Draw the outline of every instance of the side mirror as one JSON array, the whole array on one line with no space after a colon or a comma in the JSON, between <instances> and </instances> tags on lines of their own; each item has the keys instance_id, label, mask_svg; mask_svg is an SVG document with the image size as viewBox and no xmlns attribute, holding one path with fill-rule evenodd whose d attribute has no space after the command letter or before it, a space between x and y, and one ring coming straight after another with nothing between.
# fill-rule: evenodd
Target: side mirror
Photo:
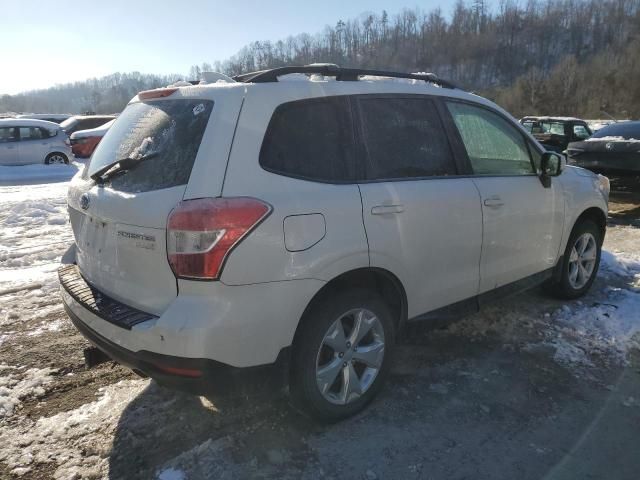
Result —
<instances>
[{"instance_id":1,"label":"side mirror","mask_svg":"<svg viewBox=\"0 0 640 480\"><path fill-rule=\"evenodd\" d=\"M541 169L540 178L542 183L545 188L549 188L551 185L551 177L557 176L561 174L563 168L566 164L566 160L563 155L551 151L543 152L541 159Z\"/></svg>"}]
</instances>

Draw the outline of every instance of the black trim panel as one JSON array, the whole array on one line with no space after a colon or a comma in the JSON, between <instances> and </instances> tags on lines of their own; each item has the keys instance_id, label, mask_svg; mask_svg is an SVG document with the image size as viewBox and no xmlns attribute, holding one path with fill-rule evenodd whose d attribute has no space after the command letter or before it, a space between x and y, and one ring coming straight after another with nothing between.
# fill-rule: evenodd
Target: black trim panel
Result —
<instances>
[{"instance_id":1,"label":"black trim panel","mask_svg":"<svg viewBox=\"0 0 640 480\"><path fill-rule=\"evenodd\" d=\"M455 303L419 315L411 318L407 322L419 322L424 321L442 323L446 323L479 311L484 305L503 298L520 293L535 287L550 279L558 279L562 271L563 257L561 256L554 267L532 275L511 283Z\"/></svg>"},{"instance_id":2,"label":"black trim panel","mask_svg":"<svg viewBox=\"0 0 640 480\"><path fill-rule=\"evenodd\" d=\"M158 317L153 315L128 306L106 295L88 283L82 276L77 265L72 264L61 266L58 270L59 280L61 285L72 298L90 312L106 321L124 329L130 330L135 325Z\"/></svg>"}]
</instances>

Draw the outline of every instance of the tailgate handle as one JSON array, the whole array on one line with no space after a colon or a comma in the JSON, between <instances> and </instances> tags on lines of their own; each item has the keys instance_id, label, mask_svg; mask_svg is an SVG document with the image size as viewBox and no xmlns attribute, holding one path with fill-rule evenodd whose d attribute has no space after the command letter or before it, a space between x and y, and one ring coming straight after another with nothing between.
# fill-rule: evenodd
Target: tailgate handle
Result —
<instances>
[{"instance_id":1,"label":"tailgate handle","mask_svg":"<svg viewBox=\"0 0 640 480\"><path fill-rule=\"evenodd\" d=\"M371 212L372 215L378 215L391 214L402 213L404 210L404 205L398 204L394 205L380 205L372 207Z\"/></svg>"}]
</instances>

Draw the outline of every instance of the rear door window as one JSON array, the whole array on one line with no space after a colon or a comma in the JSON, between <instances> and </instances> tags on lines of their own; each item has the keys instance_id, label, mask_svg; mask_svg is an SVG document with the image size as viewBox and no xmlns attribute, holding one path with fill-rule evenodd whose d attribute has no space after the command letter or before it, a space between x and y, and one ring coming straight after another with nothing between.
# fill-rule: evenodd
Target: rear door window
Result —
<instances>
[{"instance_id":1,"label":"rear door window","mask_svg":"<svg viewBox=\"0 0 640 480\"><path fill-rule=\"evenodd\" d=\"M110 180L110 186L115 190L132 193L154 190L187 184L201 142L213 107L213 101L180 99L142 102L131 104L122 113L108 131L94 152L87 172L89 176L106 166L119 160L129 158L141 160L134 168Z\"/></svg>"},{"instance_id":2,"label":"rear door window","mask_svg":"<svg viewBox=\"0 0 640 480\"><path fill-rule=\"evenodd\" d=\"M366 179L371 180L414 178L455 175L456 171L454 160L445 131L433 101L427 98L389 97L382 98L372 97L360 97L358 101L361 114L363 139L367 154L366 168Z\"/></svg>"},{"instance_id":3,"label":"rear door window","mask_svg":"<svg viewBox=\"0 0 640 480\"><path fill-rule=\"evenodd\" d=\"M42 129L33 127L20 127L20 138L22 141L35 140L44 138Z\"/></svg>"},{"instance_id":4,"label":"rear door window","mask_svg":"<svg viewBox=\"0 0 640 480\"><path fill-rule=\"evenodd\" d=\"M277 107L267 129L260 153L260 164L265 170L284 175L313 181L342 183L352 181L355 177L355 163L353 130L348 100L344 97L326 97L321 99L312 99L285 103Z\"/></svg>"},{"instance_id":5,"label":"rear door window","mask_svg":"<svg viewBox=\"0 0 640 480\"><path fill-rule=\"evenodd\" d=\"M0 143L5 143L17 141L17 129L14 127L3 127L1 128L0 129Z\"/></svg>"}]
</instances>

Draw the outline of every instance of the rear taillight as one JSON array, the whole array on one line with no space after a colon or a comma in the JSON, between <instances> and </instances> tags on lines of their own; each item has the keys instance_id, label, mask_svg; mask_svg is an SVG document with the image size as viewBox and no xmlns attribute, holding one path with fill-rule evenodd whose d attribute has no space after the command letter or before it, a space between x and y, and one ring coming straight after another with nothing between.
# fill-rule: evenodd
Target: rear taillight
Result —
<instances>
[{"instance_id":1,"label":"rear taillight","mask_svg":"<svg viewBox=\"0 0 640 480\"><path fill-rule=\"evenodd\" d=\"M235 246L270 213L272 207L257 199L244 197L234 198L206 198L182 201L170 213L167 226L167 250L169 262L176 277L188 279L213 280L219 278L226 259Z\"/></svg>"}]
</instances>

